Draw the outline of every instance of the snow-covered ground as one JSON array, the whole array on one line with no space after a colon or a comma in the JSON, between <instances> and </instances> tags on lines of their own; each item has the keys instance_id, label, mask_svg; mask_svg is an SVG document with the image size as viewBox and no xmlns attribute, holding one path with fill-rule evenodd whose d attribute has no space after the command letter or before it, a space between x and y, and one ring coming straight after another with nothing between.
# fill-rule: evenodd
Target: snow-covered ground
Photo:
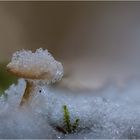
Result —
<instances>
[{"instance_id":1,"label":"snow-covered ground","mask_svg":"<svg viewBox=\"0 0 140 140\"><path fill-rule=\"evenodd\" d=\"M140 80L133 80L124 87L120 89L112 85L109 85L101 90L97 91L87 92L85 91L82 93L78 91L73 91L61 89L53 88L48 86L42 85L38 85L34 91L34 96L30 102L30 105L21 107L19 106L25 87L25 81L22 79L20 79L17 85L13 85L7 90L5 92L7 96L2 96L0 100L0 138L140 138ZM70 113L71 121L72 123L76 118L80 118L79 127L77 133L65 135L55 129L56 126L63 126L63 105L67 105ZM94 93L98 92L98 94Z\"/></svg>"}]
</instances>

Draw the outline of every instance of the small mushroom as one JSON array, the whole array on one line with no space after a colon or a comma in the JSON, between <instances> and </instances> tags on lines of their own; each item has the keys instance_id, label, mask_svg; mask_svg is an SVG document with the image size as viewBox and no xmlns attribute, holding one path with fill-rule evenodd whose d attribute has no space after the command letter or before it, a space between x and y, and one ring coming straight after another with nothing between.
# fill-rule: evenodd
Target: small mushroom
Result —
<instances>
[{"instance_id":1,"label":"small mushroom","mask_svg":"<svg viewBox=\"0 0 140 140\"><path fill-rule=\"evenodd\" d=\"M63 74L63 67L61 63L55 60L51 54L46 50L44 50L40 48L41 49L37 49L34 53L31 51L26 51L24 50L18 51L14 53L11 61L7 66L7 70L12 74L16 75L17 77L24 78L26 82L26 86L24 94L22 99L20 105L22 105L28 102L31 96L31 94L35 87L37 83L41 81L41 82L46 83L48 84L52 82L53 83L60 80L62 78Z\"/></svg>"}]
</instances>

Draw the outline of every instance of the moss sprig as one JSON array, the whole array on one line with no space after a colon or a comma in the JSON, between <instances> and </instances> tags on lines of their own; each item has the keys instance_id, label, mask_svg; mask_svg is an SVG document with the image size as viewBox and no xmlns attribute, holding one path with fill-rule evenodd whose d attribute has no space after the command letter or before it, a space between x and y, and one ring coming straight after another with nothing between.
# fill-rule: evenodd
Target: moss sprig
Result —
<instances>
[{"instance_id":1,"label":"moss sprig","mask_svg":"<svg viewBox=\"0 0 140 140\"><path fill-rule=\"evenodd\" d=\"M61 127L57 126L57 130L65 134L68 134L76 132L77 128L78 129L80 119L79 121L78 117L74 122L72 125L70 119L70 114L68 109L66 105L64 105L63 108L63 119L64 123L63 127Z\"/></svg>"}]
</instances>

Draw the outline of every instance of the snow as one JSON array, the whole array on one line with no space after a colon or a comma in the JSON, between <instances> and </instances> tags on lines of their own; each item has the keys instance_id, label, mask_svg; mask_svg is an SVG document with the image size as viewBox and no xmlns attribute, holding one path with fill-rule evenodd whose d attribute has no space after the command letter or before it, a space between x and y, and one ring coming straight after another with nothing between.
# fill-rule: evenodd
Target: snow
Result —
<instances>
[{"instance_id":1,"label":"snow","mask_svg":"<svg viewBox=\"0 0 140 140\"><path fill-rule=\"evenodd\" d=\"M95 95L95 91L82 93L79 93L79 91L70 91L62 89L57 88L53 88L47 85L38 85L34 91L34 96L29 106L19 107L20 101L25 88L25 81L22 79L20 79L17 85L12 85L9 89L5 91L7 97L2 96L0 100L0 119L2 120L0 123L0 138L76 138L104 138L140 138L140 101L139 103L140 97L139 90L140 84L140 80L134 80L127 84L125 88L121 89L114 87L116 86L111 85L103 89L99 95ZM71 122L73 122L77 118L81 119L77 133L65 135L55 130L56 126L63 126L63 113L62 106L66 104L70 112Z\"/></svg>"},{"instance_id":2,"label":"snow","mask_svg":"<svg viewBox=\"0 0 140 140\"><path fill-rule=\"evenodd\" d=\"M16 74L21 77L29 79L34 81L34 88L31 92L32 96L31 100L29 100L28 104L20 105L26 86L26 81L23 79L19 79L17 84L13 84L6 90L4 95L0 97L0 138L16 138L20 139L25 138L31 139L34 138L38 139L45 138L49 139L64 138L70 138L93 139L101 138L99 139L112 138L140 138L140 80L131 79L128 83L121 87L117 87L113 84L108 84L102 88L98 90L88 91L68 90L61 88L55 87L50 86L49 83L57 81L61 79L63 75L63 68L62 64L54 59L50 53L46 50L41 49L37 49L35 53L28 51L23 50L15 53L13 55L11 63L9 63L7 67L11 70L12 73ZM76 133L64 135L62 132L58 132L56 129L58 126L62 128L64 126L63 109L64 104L65 106L66 104L70 113L70 120L72 124L78 118L80 121Z\"/></svg>"}]
</instances>

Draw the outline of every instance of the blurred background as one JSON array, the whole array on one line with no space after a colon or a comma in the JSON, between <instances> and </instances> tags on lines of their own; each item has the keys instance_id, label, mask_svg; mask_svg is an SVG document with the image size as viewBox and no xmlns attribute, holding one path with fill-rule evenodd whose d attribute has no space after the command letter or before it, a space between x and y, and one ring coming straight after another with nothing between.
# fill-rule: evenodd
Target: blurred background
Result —
<instances>
[{"instance_id":1,"label":"blurred background","mask_svg":"<svg viewBox=\"0 0 140 140\"><path fill-rule=\"evenodd\" d=\"M45 49L46 48L52 53L55 58L63 63L65 72L64 78L58 85L64 88L68 88L73 90L77 89L81 90L85 89L88 90L99 89L111 83L123 88L129 79L139 78L140 74L140 2L74 2L49 2L0 2L0 78L0 90L6 89L12 82L15 82L16 78L8 74L5 70L6 64L10 61L12 54L16 51L24 48L34 50L41 47Z\"/></svg>"}]
</instances>

